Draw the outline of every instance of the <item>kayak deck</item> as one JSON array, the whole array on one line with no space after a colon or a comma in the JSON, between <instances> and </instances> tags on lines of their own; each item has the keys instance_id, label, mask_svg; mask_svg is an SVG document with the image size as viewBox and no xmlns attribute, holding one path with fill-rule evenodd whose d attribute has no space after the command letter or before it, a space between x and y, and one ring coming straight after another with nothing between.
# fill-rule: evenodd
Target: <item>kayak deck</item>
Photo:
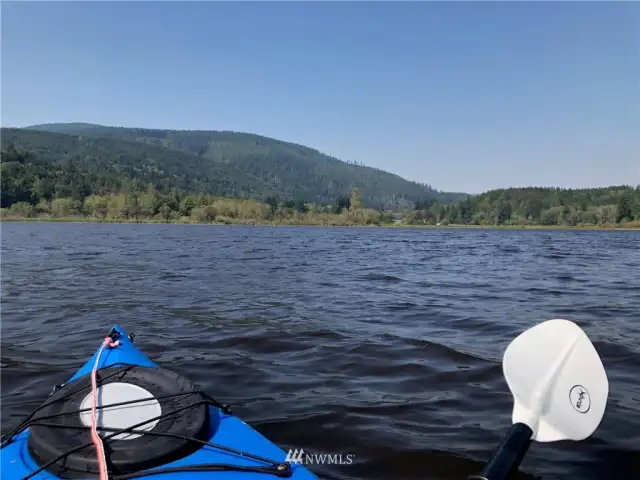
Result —
<instances>
[{"instance_id":1,"label":"kayak deck","mask_svg":"<svg viewBox=\"0 0 640 480\"><path fill-rule=\"evenodd\" d=\"M205 445L183 458L129 475L116 475L112 478L178 479L193 480L200 478L214 478L218 480L261 479L290 478L296 480L317 480L317 477L301 464L286 463L287 455L284 451L239 418L214 406L209 406L210 421L208 442L216 445ZM29 427L14 436L11 442L1 448L0 473L3 478L19 479L28 478L47 480L61 478L45 470L30 476L41 467L30 453L28 447ZM111 332L116 332L120 344L113 348L104 349L100 357L99 369L122 365L137 365L143 367L160 368L136 348L130 338L116 325ZM276 472L265 472L230 470L224 471L214 467L204 468L213 464L242 467L271 467L275 464L279 464ZM68 381L71 382L91 374L98 352L93 355ZM189 467L190 471L159 472L161 470L180 468ZM250 456L255 456L269 459L273 464L267 464Z\"/></svg>"}]
</instances>

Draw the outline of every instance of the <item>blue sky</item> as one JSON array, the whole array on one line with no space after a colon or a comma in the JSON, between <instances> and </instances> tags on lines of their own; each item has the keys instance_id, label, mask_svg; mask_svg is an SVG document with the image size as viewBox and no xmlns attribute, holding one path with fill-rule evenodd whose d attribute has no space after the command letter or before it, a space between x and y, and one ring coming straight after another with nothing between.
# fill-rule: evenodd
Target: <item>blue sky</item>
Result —
<instances>
[{"instance_id":1,"label":"blue sky","mask_svg":"<svg viewBox=\"0 0 640 480\"><path fill-rule=\"evenodd\" d=\"M2 126L25 126L38 123L80 121L112 125L186 129L209 129L247 131L307 145L345 160L356 160L444 190L476 193L493 188L534 185L576 187L640 183L640 3L551 2L271 3L155 2L43 3L2 3Z\"/></svg>"}]
</instances>

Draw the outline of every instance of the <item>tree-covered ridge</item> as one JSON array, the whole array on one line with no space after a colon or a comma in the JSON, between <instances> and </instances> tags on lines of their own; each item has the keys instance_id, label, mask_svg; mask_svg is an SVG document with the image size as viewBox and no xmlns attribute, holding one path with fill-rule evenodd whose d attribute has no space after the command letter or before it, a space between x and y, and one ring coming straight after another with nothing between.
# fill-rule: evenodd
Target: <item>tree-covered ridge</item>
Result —
<instances>
[{"instance_id":1,"label":"tree-covered ridge","mask_svg":"<svg viewBox=\"0 0 640 480\"><path fill-rule=\"evenodd\" d=\"M1 204L3 217L53 217L80 216L103 220L181 220L228 223L233 222L259 223L264 222L320 224L324 225L406 223L410 224L507 225L546 225L550 226L613 225L640 226L640 187L624 186L575 190L554 188L517 188L494 190L452 203L434 199L427 190L411 199L400 196L391 205L377 204L363 194L364 188L336 188L331 201L317 201L293 194L289 184L275 185L264 177L235 167L242 153L232 155L234 161L215 160L183 150L113 137L70 135L32 130L2 129Z\"/></svg>"},{"instance_id":2,"label":"tree-covered ridge","mask_svg":"<svg viewBox=\"0 0 640 480\"><path fill-rule=\"evenodd\" d=\"M563 226L630 224L640 226L640 185L635 187L629 186L615 186L603 188L579 189L546 188L538 187L500 189L469 197L462 201L447 205L432 201L419 202L407 218L408 223L419 224L524 225L558 225Z\"/></svg>"},{"instance_id":3,"label":"tree-covered ridge","mask_svg":"<svg viewBox=\"0 0 640 480\"><path fill-rule=\"evenodd\" d=\"M212 162L207 159L186 153L161 147L108 138L74 136L28 130L2 129L2 208L16 201L35 203L42 199L70 197L78 200L93 194L101 195L129 190L145 190L150 186L160 191L176 189L196 193L203 193L242 198L262 198L276 193L261 181L226 164Z\"/></svg>"},{"instance_id":4,"label":"tree-covered ridge","mask_svg":"<svg viewBox=\"0 0 640 480\"><path fill-rule=\"evenodd\" d=\"M342 161L305 146L252 134L226 131L195 131L150 129L115 127L75 123L39 125L27 128L43 131L52 131L89 137L121 139L183 151L219 163L227 164L242 172L258 179L283 198L303 199L314 203L333 203L337 197L357 187L361 190L363 204L369 207L399 210L412 207L415 198L427 198L446 203L463 198L464 194L439 192L427 185L409 181L398 176L372 167Z\"/></svg>"}]
</instances>

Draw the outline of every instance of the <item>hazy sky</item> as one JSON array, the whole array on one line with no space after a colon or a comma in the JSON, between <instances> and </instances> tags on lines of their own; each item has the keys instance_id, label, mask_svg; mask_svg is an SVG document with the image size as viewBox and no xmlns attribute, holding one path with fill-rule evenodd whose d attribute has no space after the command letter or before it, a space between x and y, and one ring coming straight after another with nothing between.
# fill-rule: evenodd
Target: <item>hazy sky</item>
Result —
<instances>
[{"instance_id":1,"label":"hazy sky","mask_svg":"<svg viewBox=\"0 0 640 480\"><path fill-rule=\"evenodd\" d=\"M307 145L345 160L357 160L448 191L478 192L497 187L536 185L576 187L640 183L640 3L582 2L312 3L187 3L183 2L19 3L2 2L2 126L25 126L38 123L80 121L111 125L185 129L220 129L252 132Z\"/></svg>"}]
</instances>

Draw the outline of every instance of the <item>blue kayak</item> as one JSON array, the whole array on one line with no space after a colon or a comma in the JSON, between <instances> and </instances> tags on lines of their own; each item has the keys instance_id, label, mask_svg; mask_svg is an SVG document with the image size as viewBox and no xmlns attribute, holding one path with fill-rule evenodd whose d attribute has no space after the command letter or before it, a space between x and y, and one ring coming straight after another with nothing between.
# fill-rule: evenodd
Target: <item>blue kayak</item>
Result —
<instances>
[{"instance_id":1,"label":"blue kayak","mask_svg":"<svg viewBox=\"0 0 640 480\"><path fill-rule=\"evenodd\" d=\"M101 348L64 384L57 386L45 402L3 439L0 454L0 477L7 480L22 479L98 478L100 468L98 450L91 437L91 425L96 423L104 448L104 457L110 480L121 480L139 478L154 480L194 480L203 478L221 480L272 480L278 478L290 478L296 480L318 480L304 465L289 460L287 453L233 414L228 406L220 404L185 377L154 363L133 345L133 335L128 336L116 324L107 335L117 346ZM95 369L96 388L92 388L92 373ZM95 401L97 414L92 418L92 405Z\"/></svg>"}]
</instances>

